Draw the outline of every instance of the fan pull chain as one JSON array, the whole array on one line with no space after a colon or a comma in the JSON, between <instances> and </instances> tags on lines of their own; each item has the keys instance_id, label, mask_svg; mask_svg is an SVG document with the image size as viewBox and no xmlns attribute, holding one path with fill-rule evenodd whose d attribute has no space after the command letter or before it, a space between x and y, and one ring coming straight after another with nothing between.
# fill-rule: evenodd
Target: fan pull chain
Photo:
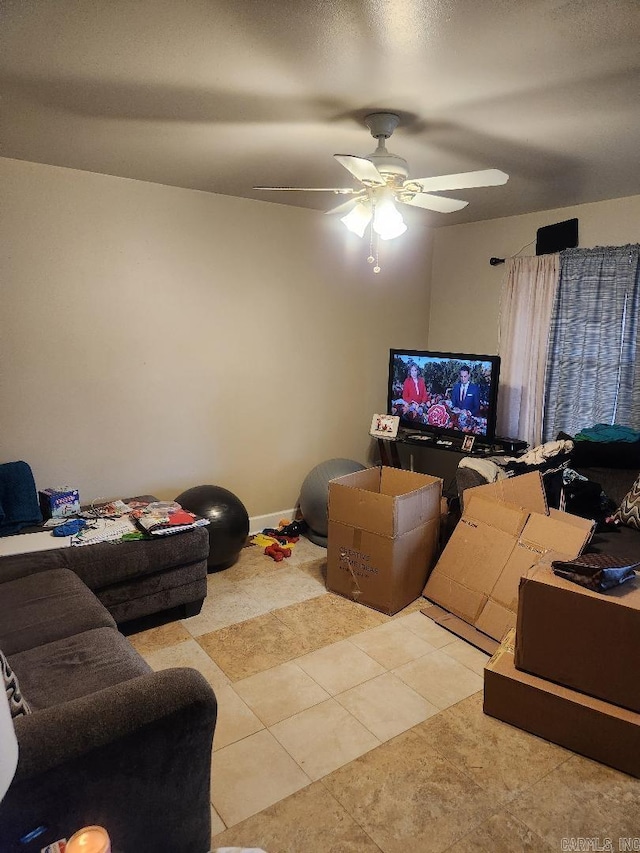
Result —
<instances>
[{"instance_id":1,"label":"fan pull chain","mask_svg":"<svg viewBox=\"0 0 640 853\"><path fill-rule=\"evenodd\" d=\"M372 201L372 220L370 226L370 249L367 261L370 264L375 264L372 271L377 275L381 270L379 263L379 236L376 232L375 239L375 257L374 254L374 237L373 220L375 217L375 198Z\"/></svg>"},{"instance_id":2,"label":"fan pull chain","mask_svg":"<svg viewBox=\"0 0 640 853\"><path fill-rule=\"evenodd\" d=\"M370 253L366 261L370 264L375 264L372 271L377 274L382 270L379 264L379 235L375 234L375 248L374 245L374 233L371 227L370 240ZM375 250L375 257L374 254L374 248Z\"/></svg>"},{"instance_id":3,"label":"fan pull chain","mask_svg":"<svg viewBox=\"0 0 640 853\"><path fill-rule=\"evenodd\" d=\"M373 273L378 274L381 270L379 263L379 244L380 238L378 234L376 234L375 239L375 264L373 268Z\"/></svg>"}]
</instances>

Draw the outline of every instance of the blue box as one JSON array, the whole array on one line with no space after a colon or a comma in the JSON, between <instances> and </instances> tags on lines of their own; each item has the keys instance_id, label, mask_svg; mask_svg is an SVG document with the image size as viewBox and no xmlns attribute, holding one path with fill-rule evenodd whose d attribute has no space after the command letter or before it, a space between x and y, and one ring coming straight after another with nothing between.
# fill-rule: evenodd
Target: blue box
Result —
<instances>
[{"instance_id":1,"label":"blue box","mask_svg":"<svg viewBox=\"0 0 640 853\"><path fill-rule=\"evenodd\" d=\"M50 488L38 491L40 507L44 519L65 517L74 515L80 512L80 508L79 493L77 489L72 489L66 487Z\"/></svg>"}]
</instances>

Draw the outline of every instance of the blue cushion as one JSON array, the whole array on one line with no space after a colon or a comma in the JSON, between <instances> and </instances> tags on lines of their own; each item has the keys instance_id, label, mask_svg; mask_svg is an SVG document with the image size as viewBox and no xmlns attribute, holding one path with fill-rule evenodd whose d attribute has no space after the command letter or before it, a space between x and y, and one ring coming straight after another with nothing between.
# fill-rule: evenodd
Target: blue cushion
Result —
<instances>
[{"instance_id":1,"label":"blue cushion","mask_svg":"<svg viewBox=\"0 0 640 853\"><path fill-rule=\"evenodd\" d=\"M18 461L0 465L0 537L16 533L24 527L42 522L42 515L40 509L33 475L30 467L26 462Z\"/></svg>"}]
</instances>

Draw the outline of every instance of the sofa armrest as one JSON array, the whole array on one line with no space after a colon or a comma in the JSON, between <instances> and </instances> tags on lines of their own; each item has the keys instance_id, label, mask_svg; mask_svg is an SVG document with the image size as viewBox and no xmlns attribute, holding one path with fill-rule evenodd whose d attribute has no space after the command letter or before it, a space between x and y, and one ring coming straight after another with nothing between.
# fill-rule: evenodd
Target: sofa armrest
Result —
<instances>
[{"instance_id":1,"label":"sofa armrest","mask_svg":"<svg viewBox=\"0 0 640 853\"><path fill-rule=\"evenodd\" d=\"M165 849L208 851L210 838L210 763L217 708L214 692L199 671L187 667L149 673L95 693L15 720L20 753L16 777L0 807L0 849L5 852L39 850L44 844L69 835L81 826L96 823L107 827L115 850L151 851ZM31 848L20 844L20 837L39 826L48 827Z\"/></svg>"}]
</instances>

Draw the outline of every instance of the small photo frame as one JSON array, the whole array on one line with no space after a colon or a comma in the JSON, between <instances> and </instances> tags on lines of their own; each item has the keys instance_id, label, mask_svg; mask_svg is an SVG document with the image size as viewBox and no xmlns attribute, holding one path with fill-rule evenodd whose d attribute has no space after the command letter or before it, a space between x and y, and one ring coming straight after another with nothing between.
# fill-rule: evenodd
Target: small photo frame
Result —
<instances>
[{"instance_id":1,"label":"small photo frame","mask_svg":"<svg viewBox=\"0 0 640 853\"><path fill-rule=\"evenodd\" d=\"M370 435L377 438L390 439L395 439L398 433L400 417L383 414L374 414L371 424Z\"/></svg>"},{"instance_id":2,"label":"small photo frame","mask_svg":"<svg viewBox=\"0 0 640 853\"><path fill-rule=\"evenodd\" d=\"M463 452L471 452L474 446L475 442L475 436L471 435L468 435L464 437L462 444L462 448L461 448Z\"/></svg>"}]
</instances>

